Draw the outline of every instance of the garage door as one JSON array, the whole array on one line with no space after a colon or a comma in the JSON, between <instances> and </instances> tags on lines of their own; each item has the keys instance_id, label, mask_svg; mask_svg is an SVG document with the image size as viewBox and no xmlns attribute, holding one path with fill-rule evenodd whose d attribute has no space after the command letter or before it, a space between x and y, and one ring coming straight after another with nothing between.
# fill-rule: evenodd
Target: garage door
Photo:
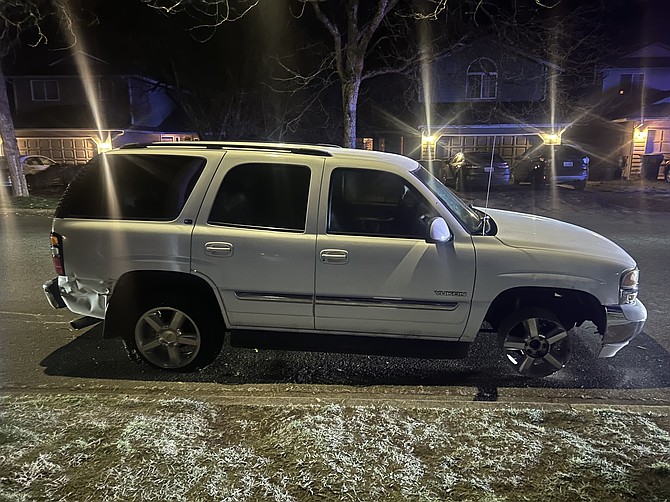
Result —
<instances>
[{"instance_id":1,"label":"garage door","mask_svg":"<svg viewBox=\"0 0 670 502\"><path fill-rule=\"evenodd\" d=\"M95 142L89 138L17 138L19 149L22 155L43 155L49 157L58 162L72 164L82 164L88 162L91 158L97 154L97 146Z\"/></svg>"},{"instance_id":2,"label":"garage door","mask_svg":"<svg viewBox=\"0 0 670 502\"><path fill-rule=\"evenodd\" d=\"M436 157L441 158L451 158L457 153L463 151L490 150L494 141L494 136L444 136L438 140ZM499 136L495 137L496 152L500 154L505 160L510 161L524 153L531 145L531 138L537 139L537 136L513 135L515 136Z\"/></svg>"},{"instance_id":3,"label":"garage door","mask_svg":"<svg viewBox=\"0 0 670 502\"><path fill-rule=\"evenodd\" d=\"M670 153L670 129L654 129L650 128L648 131L648 136L647 140L646 153Z\"/></svg>"}]
</instances>

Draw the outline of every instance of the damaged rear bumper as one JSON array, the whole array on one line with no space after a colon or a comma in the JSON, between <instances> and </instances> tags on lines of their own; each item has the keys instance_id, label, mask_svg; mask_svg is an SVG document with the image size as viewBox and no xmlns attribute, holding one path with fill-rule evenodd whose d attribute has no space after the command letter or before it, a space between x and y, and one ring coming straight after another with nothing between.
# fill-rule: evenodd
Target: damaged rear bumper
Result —
<instances>
[{"instance_id":1,"label":"damaged rear bumper","mask_svg":"<svg viewBox=\"0 0 670 502\"><path fill-rule=\"evenodd\" d=\"M66 276L59 276L44 283L43 288L47 300L52 307L57 309L67 307L71 312L100 319L104 319L107 306L107 301L109 294L109 287L105 284L101 284L100 281L88 281Z\"/></svg>"}]
</instances>

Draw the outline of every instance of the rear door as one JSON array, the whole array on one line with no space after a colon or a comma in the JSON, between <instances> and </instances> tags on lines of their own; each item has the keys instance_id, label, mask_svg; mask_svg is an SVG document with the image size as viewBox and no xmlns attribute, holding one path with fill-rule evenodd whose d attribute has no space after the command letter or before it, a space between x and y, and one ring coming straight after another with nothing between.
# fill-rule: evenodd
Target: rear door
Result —
<instances>
[{"instance_id":1,"label":"rear door","mask_svg":"<svg viewBox=\"0 0 670 502\"><path fill-rule=\"evenodd\" d=\"M215 176L198 217L192 240L192 268L213 283L222 297L229 326L241 328L314 328L313 303L314 292L315 224L323 162L323 157L308 155L278 155L272 152L231 151L227 152Z\"/></svg>"}]
</instances>

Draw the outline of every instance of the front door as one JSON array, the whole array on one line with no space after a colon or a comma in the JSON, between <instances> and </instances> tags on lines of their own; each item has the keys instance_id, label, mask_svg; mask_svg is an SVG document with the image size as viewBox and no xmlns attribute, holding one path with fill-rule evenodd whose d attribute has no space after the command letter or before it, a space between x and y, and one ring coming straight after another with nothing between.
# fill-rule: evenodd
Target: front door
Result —
<instances>
[{"instance_id":1,"label":"front door","mask_svg":"<svg viewBox=\"0 0 670 502\"><path fill-rule=\"evenodd\" d=\"M428 225L432 218L439 215L436 202L431 202L410 182L411 174L405 178L396 174L370 169L336 168L326 169L322 199L328 198L328 212L320 220L320 228L326 228L317 238L315 317L316 329L326 330L458 339L462 333L469 314L474 282L474 249L470 236L456 233L453 241L446 243L427 243Z\"/></svg>"}]
</instances>

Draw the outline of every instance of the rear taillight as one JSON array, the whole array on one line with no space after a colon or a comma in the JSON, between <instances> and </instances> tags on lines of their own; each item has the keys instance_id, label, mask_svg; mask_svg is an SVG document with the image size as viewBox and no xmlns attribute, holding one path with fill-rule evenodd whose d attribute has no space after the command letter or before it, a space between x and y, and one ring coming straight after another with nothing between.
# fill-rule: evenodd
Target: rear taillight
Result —
<instances>
[{"instance_id":1,"label":"rear taillight","mask_svg":"<svg viewBox=\"0 0 670 502\"><path fill-rule=\"evenodd\" d=\"M51 232L50 238L51 246L50 244L52 259L53 257L53 263L56 271L59 276L65 275L64 269L63 254L62 237L58 234L54 232Z\"/></svg>"}]
</instances>

